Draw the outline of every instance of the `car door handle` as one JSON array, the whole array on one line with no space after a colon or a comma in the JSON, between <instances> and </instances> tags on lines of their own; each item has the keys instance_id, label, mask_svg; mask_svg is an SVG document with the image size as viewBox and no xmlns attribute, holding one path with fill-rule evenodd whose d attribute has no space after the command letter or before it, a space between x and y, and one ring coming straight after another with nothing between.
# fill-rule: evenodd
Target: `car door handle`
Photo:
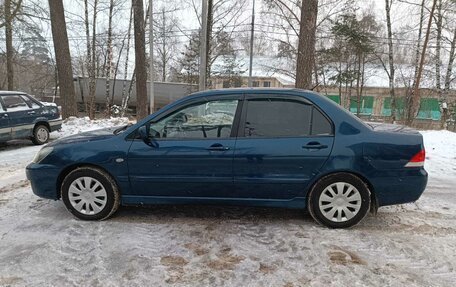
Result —
<instances>
[{"instance_id":1,"label":"car door handle","mask_svg":"<svg viewBox=\"0 0 456 287\"><path fill-rule=\"evenodd\" d=\"M8 118L9 117L8 114L4 114L3 113L2 118Z\"/></svg>"},{"instance_id":2,"label":"car door handle","mask_svg":"<svg viewBox=\"0 0 456 287\"><path fill-rule=\"evenodd\" d=\"M212 151L225 151L231 149L228 147L226 147L220 144L214 144L210 146L211 147L206 148L207 150Z\"/></svg>"},{"instance_id":3,"label":"car door handle","mask_svg":"<svg viewBox=\"0 0 456 287\"><path fill-rule=\"evenodd\" d=\"M31 115L35 114L35 111L29 111L31 112L27 112L27 114Z\"/></svg>"},{"instance_id":4,"label":"car door handle","mask_svg":"<svg viewBox=\"0 0 456 287\"><path fill-rule=\"evenodd\" d=\"M309 149L324 149L328 147L329 146L321 144L318 142L311 142L303 146L302 147L302 148Z\"/></svg>"}]
</instances>

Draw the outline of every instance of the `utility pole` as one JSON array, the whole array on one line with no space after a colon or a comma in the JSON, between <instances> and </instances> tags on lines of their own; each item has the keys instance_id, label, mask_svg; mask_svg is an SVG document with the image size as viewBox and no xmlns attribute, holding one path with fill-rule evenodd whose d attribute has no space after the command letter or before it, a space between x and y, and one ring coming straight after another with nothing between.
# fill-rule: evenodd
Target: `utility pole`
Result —
<instances>
[{"instance_id":1,"label":"utility pole","mask_svg":"<svg viewBox=\"0 0 456 287\"><path fill-rule=\"evenodd\" d=\"M207 34L207 15L208 5L207 0L202 0L202 16L201 21L202 27L200 35L200 56L199 79L199 90L201 91L206 89L206 80L207 52L206 40Z\"/></svg>"},{"instance_id":2,"label":"utility pole","mask_svg":"<svg viewBox=\"0 0 456 287\"><path fill-rule=\"evenodd\" d=\"M154 111L154 98L155 100L154 93L154 66L153 45L153 8L152 4L153 0L149 0L149 31L149 40L150 60L149 58L150 71L149 102L149 112L151 115Z\"/></svg>"},{"instance_id":3,"label":"utility pole","mask_svg":"<svg viewBox=\"0 0 456 287\"><path fill-rule=\"evenodd\" d=\"M254 34L255 15L255 0L252 0L253 4L252 11L251 33L250 42L250 55L249 66L249 70L248 87L252 87L252 75L253 57L253 52Z\"/></svg>"}]
</instances>

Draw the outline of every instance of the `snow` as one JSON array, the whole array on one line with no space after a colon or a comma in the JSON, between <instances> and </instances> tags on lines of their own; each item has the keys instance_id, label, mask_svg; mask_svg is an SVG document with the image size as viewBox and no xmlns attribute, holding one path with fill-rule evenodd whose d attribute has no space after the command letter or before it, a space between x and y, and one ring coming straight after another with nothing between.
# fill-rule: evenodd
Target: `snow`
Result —
<instances>
[{"instance_id":1,"label":"snow","mask_svg":"<svg viewBox=\"0 0 456 287\"><path fill-rule=\"evenodd\" d=\"M107 128L115 126L120 126L125 125L129 123L129 119L126 117L122 117L106 119L102 119L92 120L88 117L80 118L74 117L70 117L64 121L62 129L56 133L58 137L62 137L79 133L98 129Z\"/></svg>"},{"instance_id":2,"label":"snow","mask_svg":"<svg viewBox=\"0 0 456 287\"><path fill-rule=\"evenodd\" d=\"M14 141L0 148L0 286L230 286L454 286L456 279L456 196L454 189L456 182L456 134L445 131L423 131L427 155L426 167L430 175L428 187L420 200L412 204L380 208L377 216L370 215L356 227L346 230L331 230L317 225L310 217L299 210L241 207L199 206L156 206L144 208L122 207L112 219L101 222L86 222L77 220L67 212L62 202L41 199L32 194L29 182L25 179L24 168L40 147L34 146L28 141ZM52 134L52 138L109 126L126 124L127 119L94 120L73 118L65 122L61 132Z\"/></svg>"}]
</instances>

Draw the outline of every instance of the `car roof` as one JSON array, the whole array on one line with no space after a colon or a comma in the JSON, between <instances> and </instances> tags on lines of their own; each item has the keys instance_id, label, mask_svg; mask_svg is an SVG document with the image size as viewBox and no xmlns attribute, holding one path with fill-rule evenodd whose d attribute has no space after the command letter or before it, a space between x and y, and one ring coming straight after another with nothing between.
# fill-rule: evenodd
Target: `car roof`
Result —
<instances>
[{"instance_id":1,"label":"car roof","mask_svg":"<svg viewBox=\"0 0 456 287\"><path fill-rule=\"evenodd\" d=\"M202 97L207 97L223 95L235 95L244 94L247 96L252 95L256 95L265 93L270 94L270 93L285 94L289 93L298 94L317 94L313 91L294 88L251 88L247 88L229 88L208 90L200 91L193 93L183 99L187 99L191 98L194 99Z\"/></svg>"},{"instance_id":2,"label":"car roof","mask_svg":"<svg viewBox=\"0 0 456 287\"><path fill-rule=\"evenodd\" d=\"M16 94L21 94L25 95L26 93L18 91L0 91L0 95L8 95L13 94L18 95Z\"/></svg>"}]
</instances>

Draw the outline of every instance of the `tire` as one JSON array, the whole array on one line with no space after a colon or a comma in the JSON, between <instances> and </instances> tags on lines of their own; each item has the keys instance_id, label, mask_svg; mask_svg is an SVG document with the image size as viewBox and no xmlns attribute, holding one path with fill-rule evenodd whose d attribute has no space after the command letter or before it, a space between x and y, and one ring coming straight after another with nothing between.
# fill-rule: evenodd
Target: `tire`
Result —
<instances>
[{"instance_id":1,"label":"tire","mask_svg":"<svg viewBox=\"0 0 456 287\"><path fill-rule=\"evenodd\" d=\"M351 227L359 223L367 214L370 208L371 197L369 188L362 180L353 174L345 173L335 173L321 178L312 188L309 194L308 201L308 210L315 221L329 228L346 228Z\"/></svg>"},{"instance_id":2,"label":"tire","mask_svg":"<svg viewBox=\"0 0 456 287\"><path fill-rule=\"evenodd\" d=\"M76 217L83 220L103 220L108 218L114 214L120 205L120 193L116 183L112 177L104 171L100 169L92 167L82 167L76 169L68 174L63 180L61 188L61 197L67 209Z\"/></svg>"},{"instance_id":3,"label":"tire","mask_svg":"<svg viewBox=\"0 0 456 287\"><path fill-rule=\"evenodd\" d=\"M48 127L44 125L38 125L34 127L32 141L35 145L42 145L49 141L49 134L50 133Z\"/></svg>"}]
</instances>

